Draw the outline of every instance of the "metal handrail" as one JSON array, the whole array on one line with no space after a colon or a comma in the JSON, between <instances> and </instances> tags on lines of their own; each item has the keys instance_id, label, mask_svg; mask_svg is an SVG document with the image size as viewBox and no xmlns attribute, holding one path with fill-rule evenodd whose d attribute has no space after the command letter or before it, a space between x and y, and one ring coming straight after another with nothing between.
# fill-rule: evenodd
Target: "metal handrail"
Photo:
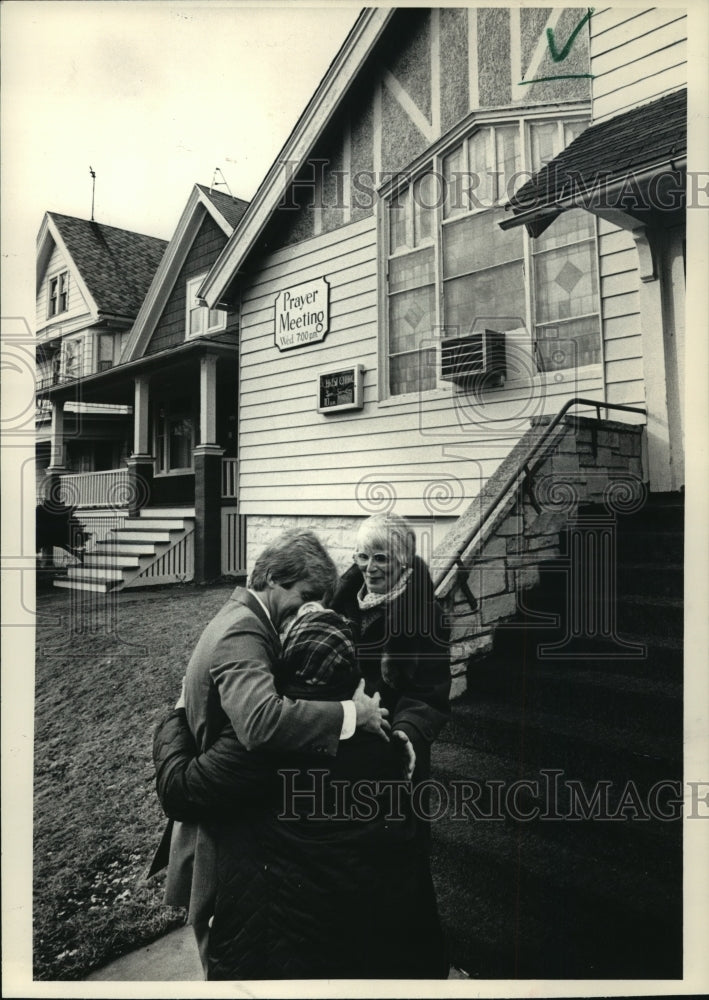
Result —
<instances>
[{"instance_id":1,"label":"metal handrail","mask_svg":"<svg viewBox=\"0 0 709 1000\"><path fill-rule=\"evenodd\" d=\"M574 397L566 402L539 437L530 448L525 458L518 466L504 481L502 485L496 492L493 499L462 543L458 546L454 555L449 558L443 570L433 574L434 587L436 591L455 567L461 572L468 572L462 560L463 555L470 545L475 535L479 534L515 482L534 473L533 462L538 453L550 438L552 433L573 406L583 405L595 408L597 421L601 419L600 411L605 408L606 412L611 409L635 413L647 416L647 410L623 404L616 404L579 397Z\"/></svg>"}]
</instances>

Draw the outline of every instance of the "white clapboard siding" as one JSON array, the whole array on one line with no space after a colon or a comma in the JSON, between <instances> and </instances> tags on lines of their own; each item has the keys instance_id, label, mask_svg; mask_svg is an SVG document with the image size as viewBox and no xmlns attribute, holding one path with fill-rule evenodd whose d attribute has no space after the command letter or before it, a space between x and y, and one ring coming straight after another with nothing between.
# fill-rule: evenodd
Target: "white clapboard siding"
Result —
<instances>
[{"instance_id":1,"label":"white clapboard siding","mask_svg":"<svg viewBox=\"0 0 709 1000\"><path fill-rule=\"evenodd\" d=\"M36 304L36 315L37 329L44 327L51 321L58 323L71 323L84 315L89 318L90 314L89 308L61 249L55 246L50 257L48 265L37 293ZM48 317L49 285L50 280L65 270L69 270L68 310L52 318Z\"/></svg>"},{"instance_id":2,"label":"white clapboard siding","mask_svg":"<svg viewBox=\"0 0 709 1000\"><path fill-rule=\"evenodd\" d=\"M543 413L556 412L568 395L576 395L578 387L583 384L585 391L592 391L597 379L579 379L563 382L561 392L554 383L534 388L520 386L515 394L505 391L487 394L484 404L477 403L464 394L457 396L445 389L437 399L409 400L396 406L376 406L378 418L371 428L368 421L352 419L347 412L329 415L315 413L315 393L290 399L277 413L271 408L251 407L247 410L242 399L241 431L242 435L242 458L246 432L265 435L272 442L310 442L328 438L333 434L347 443L353 438L372 435L393 435L416 430L420 434L429 431L442 441L449 439L452 432L457 436L461 433L489 439L491 429L496 433L507 424L519 425L520 421Z\"/></svg>"},{"instance_id":3,"label":"white clapboard siding","mask_svg":"<svg viewBox=\"0 0 709 1000\"><path fill-rule=\"evenodd\" d=\"M424 516L430 514L427 498L436 483L448 484L454 503L469 503L529 426L529 417L556 412L570 395L602 396L601 365L577 378L571 374L540 376L535 385L510 383L486 397L484 407L470 405L470 400L450 386L425 396L379 401L378 323L379 319L376 225L372 218L278 251L265 259L242 298L240 405L240 511L247 515L362 515L368 492L388 483L401 513ZM274 343L275 297L285 289L322 276L330 283L330 325L325 341L280 353ZM316 377L319 372L357 363L364 365L364 411L322 415L317 412Z\"/></svg>"},{"instance_id":4,"label":"white clapboard siding","mask_svg":"<svg viewBox=\"0 0 709 1000\"><path fill-rule=\"evenodd\" d=\"M687 26L686 12L680 8L661 7L648 9L610 8L596 12L591 19L591 71L593 75L593 119L597 122L686 86L686 48Z\"/></svg>"},{"instance_id":5,"label":"white clapboard siding","mask_svg":"<svg viewBox=\"0 0 709 1000\"><path fill-rule=\"evenodd\" d=\"M282 288L318 277L325 273L332 276L332 282L354 280L359 274L345 271L345 267L351 267L352 263L372 262L371 249L375 243L375 225L371 217L360 222L345 226L319 237L274 252L268 259L268 263L253 279L251 287L257 295L259 291L268 294L273 282L279 282ZM307 245L307 252L302 250ZM336 278L338 270L341 274Z\"/></svg>"},{"instance_id":6,"label":"white clapboard siding","mask_svg":"<svg viewBox=\"0 0 709 1000\"><path fill-rule=\"evenodd\" d=\"M604 220L599 220L599 265L602 306L602 325L604 341L604 371L608 402L644 406L643 361L641 323L639 308L639 281L637 252L632 235Z\"/></svg>"},{"instance_id":7,"label":"white clapboard siding","mask_svg":"<svg viewBox=\"0 0 709 1000\"><path fill-rule=\"evenodd\" d=\"M640 316L636 313L631 313L630 315L611 317L605 320L603 325L604 329L605 346L606 354L610 344L616 339L624 339L630 337L634 337L640 342L641 327L640 324Z\"/></svg>"}]
</instances>

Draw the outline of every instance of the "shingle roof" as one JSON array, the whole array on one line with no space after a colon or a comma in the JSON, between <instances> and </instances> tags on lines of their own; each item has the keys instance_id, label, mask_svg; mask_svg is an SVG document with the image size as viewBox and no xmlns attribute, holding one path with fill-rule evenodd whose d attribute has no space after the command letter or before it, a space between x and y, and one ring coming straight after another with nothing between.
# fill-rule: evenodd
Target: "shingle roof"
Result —
<instances>
[{"instance_id":1,"label":"shingle roof","mask_svg":"<svg viewBox=\"0 0 709 1000\"><path fill-rule=\"evenodd\" d=\"M687 90L680 90L589 127L564 150L518 190L507 206L516 214L541 206L552 206L562 198L581 188L590 189L595 179L602 178L605 185L618 181L652 167L671 166L685 156L687 147Z\"/></svg>"},{"instance_id":2,"label":"shingle roof","mask_svg":"<svg viewBox=\"0 0 709 1000\"><path fill-rule=\"evenodd\" d=\"M224 218L234 229L245 213L249 203L243 200L224 193L206 187L205 185L198 184L196 185L203 194L211 200L214 205Z\"/></svg>"},{"instance_id":3,"label":"shingle roof","mask_svg":"<svg viewBox=\"0 0 709 1000\"><path fill-rule=\"evenodd\" d=\"M136 316L167 245L166 241L153 237L94 222L52 212L48 214L56 226L74 263L79 271L100 312L116 315L132 317Z\"/></svg>"}]
</instances>

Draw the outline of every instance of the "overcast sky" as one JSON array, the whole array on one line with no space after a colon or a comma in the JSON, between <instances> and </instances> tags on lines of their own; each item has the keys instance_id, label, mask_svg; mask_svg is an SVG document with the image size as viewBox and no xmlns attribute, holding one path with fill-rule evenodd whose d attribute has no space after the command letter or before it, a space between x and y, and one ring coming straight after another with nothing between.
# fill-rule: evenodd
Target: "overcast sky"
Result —
<instances>
[{"instance_id":1,"label":"overcast sky","mask_svg":"<svg viewBox=\"0 0 709 1000\"><path fill-rule=\"evenodd\" d=\"M250 200L362 8L355 4L267 4L186 0L155 2L124 1L40 2L9 0L2 9L2 199L3 317L27 315L33 328L35 238L45 210L91 218L91 166L96 173L95 219L101 222L169 239L195 181L209 185L219 166L233 194Z\"/></svg>"}]
</instances>

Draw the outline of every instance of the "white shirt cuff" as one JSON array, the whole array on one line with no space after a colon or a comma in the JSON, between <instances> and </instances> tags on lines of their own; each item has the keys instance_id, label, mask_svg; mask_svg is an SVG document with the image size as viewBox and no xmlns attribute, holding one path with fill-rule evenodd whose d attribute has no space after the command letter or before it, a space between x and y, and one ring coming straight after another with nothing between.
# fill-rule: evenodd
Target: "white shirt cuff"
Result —
<instances>
[{"instance_id":1,"label":"white shirt cuff","mask_svg":"<svg viewBox=\"0 0 709 1000\"><path fill-rule=\"evenodd\" d=\"M353 700L341 701L344 713L342 729L340 736L340 740L345 740L350 738L354 733L356 729L356 710Z\"/></svg>"}]
</instances>

